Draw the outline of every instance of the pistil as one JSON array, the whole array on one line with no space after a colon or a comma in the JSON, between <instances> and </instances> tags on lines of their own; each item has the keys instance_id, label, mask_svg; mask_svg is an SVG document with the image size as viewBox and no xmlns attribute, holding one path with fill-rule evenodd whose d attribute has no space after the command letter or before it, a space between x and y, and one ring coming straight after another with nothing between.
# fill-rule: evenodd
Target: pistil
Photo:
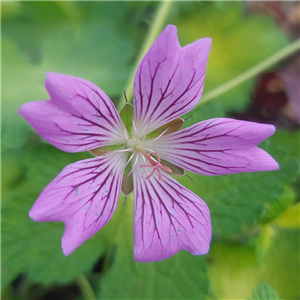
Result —
<instances>
[{"instance_id":1,"label":"pistil","mask_svg":"<svg viewBox=\"0 0 300 300\"><path fill-rule=\"evenodd\" d=\"M151 168L153 169L151 173L146 178L146 180L149 180L154 174L157 170L159 176L159 180L162 180L162 176L161 171L162 170L168 173L170 173L172 172L171 168L168 167L161 164L161 160L159 155L157 154L159 153L153 152L153 151L148 154L141 146L140 144L134 146L134 148L138 151L143 154L143 155L150 163L150 165L140 165L141 168ZM153 154L156 158L156 159L153 158Z\"/></svg>"}]
</instances>

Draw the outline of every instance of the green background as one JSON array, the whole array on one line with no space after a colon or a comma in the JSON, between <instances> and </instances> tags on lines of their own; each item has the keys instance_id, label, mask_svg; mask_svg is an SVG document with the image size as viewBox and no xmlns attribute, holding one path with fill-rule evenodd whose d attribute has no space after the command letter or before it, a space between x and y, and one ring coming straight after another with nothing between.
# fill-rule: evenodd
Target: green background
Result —
<instances>
[{"instance_id":1,"label":"green background","mask_svg":"<svg viewBox=\"0 0 300 300\"><path fill-rule=\"evenodd\" d=\"M28 216L28 212L41 191L68 163L91 157L89 153L68 154L54 148L39 137L34 131L17 113L19 106L29 101L49 99L44 86L45 72L49 71L71 75L87 79L101 87L116 104L124 99L120 97L129 78L137 55L160 3L156 2L68 2L52 1L44 2L1 2L2 14L2 91L2 146L2 229L2 299L46 299L46 295L61 287L69 287L75 291L76 299L86 299L76 286L83 275L88 279L98 299L299 299L299 189L299 132L278 128L275 134L260 145L276 159L280 166L280 171L208 177L189 173L193 180L183 176L179 181L205 200L210 208L213 228L213 238L209 254L197 257L183 251L164 261L153 263L136 263L133 257L133 235L132 231L133 197L129 197L124 208L122 194L116 213L106 226L68 257L62 254L60 240L64 229L62 223L34 223ZM182 46L203 37L212 37L212 48L208 63L204 93L233 78L287 45L290 39L282 32L271 18L263 15L245 13L245 2L174 2L166 22L177 25L179 38ZM193 117L187 120L185 126L210 118L227 116L233 112L242 112L247 107L255 82L253 78L206 104L198 106L191 112Z\"/></svg>"}]
</instances>

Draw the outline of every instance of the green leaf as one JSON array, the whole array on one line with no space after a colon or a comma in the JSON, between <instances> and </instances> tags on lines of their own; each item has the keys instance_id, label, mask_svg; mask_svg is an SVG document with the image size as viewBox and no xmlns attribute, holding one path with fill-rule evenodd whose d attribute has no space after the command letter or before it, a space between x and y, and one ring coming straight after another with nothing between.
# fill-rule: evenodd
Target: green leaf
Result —
<instances>
[{"instance_id":1,"label":"green leaf","mask_svg":"<svg viewBox=\"0 0 300 300\"><path fill-rule=\"evenodd\" d=\"M203 5L195 6L193 13L186 15L180 15L174 22L178 29L180 40L183 45L190 43L200 38L208 37L212 37L212 46L208 62L204 87L204 94L233 78L258 63L285 46L288 42L283 32L278 29L271 18L255 15L245 16L243 3L239 2L224 2L224 5L218 6L208 1ZM217 98L212 101L222 107L223 113L227 111L241 111L245 106L249 98L250 93L253 88L254 80L249 80ZM210 103L204 105L210 107L204 114L203 107L196 108L194 111L200 119L222 116L222 114L217 115Z\"/></svg>"},{"instance_id":2,"label":"green leaf","mask_svg":"<svg viewBox=\"0 0 300 300\"><path fill-rule=\"evenodd\" d=\"M271 238L270 245L266 251L262 261L259 263L256 258L255 247L247 245L244 241L240 242L219 242L213 241L211 245L211 249L208 255L208 272L211 283L211 290L216 299L248 299L255 287L262 281L266 281L276 289L283 299L297 299L299 296L299 250L299 230L284 230L279 227L274 227L273 234ZM273 298L266 297L261 299L268 300Z\"/></svg>"},{"instance_id":3,"label":"green leaf","mask_svg":"<svg viewBox=\"0 0 300 300\"><path fill-rule=\"evenodd\" d=\"M288 228L292 228L296 229L300 227L300 218L299 220L300 214L300 204L299 202L288 208L280 215L274 221L274 223L282 227Z\"/></svg>"},{"instance_id":4,"label":"green leaf","mask_svg":"<svg viewBox=\"0 0 300 300\"><path fill-rule=\"evenodd\" d=\"M17 113L18 108L23 104L29 101L35 100L39 100L47 98L47 94L43 84L45 78L43 69L30 63L26 58L22 56L16 47L4 38L2 38L2 103L2 110L1 114L2 120L1 136L2 144L2 151L20 147L25 142L29 135L33 130Z\"/></svg>"},{"instance_id":5,"label":"green leaf","mask_svg":"<svg viewBox=\"0 0 300 300\"><path fill-rule=\"evenodd\" d=\"M252 298L249 300L280 300L280 298L277 292L271 285L266 282L260 282L256 289L252 292Z\"/></svg>"},{"instance_id":6,"label":"green leaf","mask_svg":"<svg viewBox=\"0 0 300 300\"><path fill-rule=\"evenodd\" d=\"M270 203L267 203L265 207L265 211L263 215L258 222L263 223L268 223L273 220L280 216L286 209L294 203L295 199L295 191L291 188L293 187L286 186L282 195L282 196L276 199Z\"/></svg>"},{"instance_id":7,"label":"green leaf","mask_svg":"<svg viewBox=\"0 0 300 300\"><path fill-rule=\"evenodd\" d=\"M22 163L21 155L22 156L21 151L13 151L7 152L2 153L1 158L1 204L3 205L8 198L12 191L14 191L23 179L25 175L25 169Z\"/></svg>"},{"instance_id":8,"label":"green leaf","mask_svg":"<svg viewBox=\"0 0 300 300\"><path fill-rule=\"evenodd\" d=\"M60 242L63 232L63 224L58 222L36 223L29 218L28 212L39 194L27 192L24 188L18 195L10 199L9 205L2 207L2 285L4 286L19 274L27 271L32 281L45 284L62 283L70 282L83 272L89 271L95 262L102 254L105 248L105 244L97 236L97 234L68 257L64 256L61 249ZM32 188L27 186L27 190Z\"/></svg>"},{"instance_id":9,"label":"green leaf","mask_svg":"<svg viewBox=\"0 0 300 300\"><path fill-rule=\"evenodd\" d=\"M53 180L64 167L73 162L93 157L89 152L79 153L66 153L61 151L57 149L53 146L49 144L37 144L32 147L26 148L22 156L23 162L26 168L27 176L32 186L32 190L36 192L40 192L49 182Z\"/></svg>"},{"instance_id":10,"label":"green leaf","mask_svg":"<svg viewBox=\"0 0 300 300\"><path fill-rule=\"evenodd\" d=\"M260 146L272 155L278 162L281 168L277 171L265 172L243 173L230 175L214 176L204 176L188 173L194 180L190 180L186 176L177 180L201 197L208 205L210 209L213 227L213 234L216 236L235 234L239 233L244 227L256 224L263 215L267 207L277 202L285 192L284 187L295 182L299 174L298 146L299 136L299 131L291 136L288 132L277 131L274 136L263 142Z\"/></svg>"},{"instance_id":11,"label":"green leaf","mask_svg":"<svg viewBox=\"0 0 300 300\"><path fill-rule=\"evenodd\" d=\"M29 1L25 3L21 1L14 1L15 4L5 5L7 9L3 12L6 16L1 23L3 36L9 40L32 62L36 62L40 61L42 56L41 47L42 42L48 38L49 34L54 31L59 29L64 23L70 22L70 13L71 9L64 9L64 6L57 1L39 2ZM7 14L7 10L14 8L18 12L14 14Z\"/></svg>"},{"instance_id":12,"label":"green leaf","mask_svg":"<svg viewBox=\"0 0 300 300\"><path fill-rule=\"evenodd\" d=\"M272 238L270 246L267 250L265 256L264 261L261 267L262 273L262 280L266 281L272 285L283 299L298 299L300 295L299 291L300 273L299 275L300 263L299 255L300 251L299 238L300 230L291 230L279 227L275 227L276 233Z\"/></svg>"},{"instance_id":13,"label":"green leaf","mask_svg":"<svg viewBox=\"0 0 300 300\"><path fill-rule=\"evenodd\" d=\"M110 239L114 246L115 253L111 267L107 273L99 284L99 299L196 299L203 298L208 294L209 284L206 273L206 265L203 257L198 256L194 256L189 253L182 251L170 258L160 262L150 263L135 262L133 255L133 235L132 231L133 209L133 197L129 196L124 207L119 206L113 220L109 223L105 231L114 232L114 241L112 235Z\"/></svg>"},{"instance_id":14,"label":"green leaf","mask_svg":"<svg viewBox=\"0 0 300 300\"><path fill-rule=\"evenodd\" d=\"M211 289L215 299L245 299L255 287L261 279L261 272L258 265L254 249L250 246L235 242L212 242L210 251L207 258L208 262L208 272L211 283Z\"/></svg>"},{"instance_id":15,"label":"green leaf","mask_svg":"<svg viewBox=\"0 0 300 300\"><path fill-rule=\"evenodd\" d=\"M133 24L128 25L127 19L130 14L131 5L123 2L96 2L90 4L78 3L77 6L78 11L82 10L84 15L81 24L68 23L66 26L62 26L59 31L55 31L52 35L48 37L43 46L43 65L45 69L59 73L67 74L86 79L91 81L100 87L110 96L118 96L124 87L129 73L131 69L130 61L134 53L134 47L133 40L129 37L130 30L133 30Z\"/></svg>"},{"instance_id":16,"label":"green leaf","mask_svg":"<svg viewBox=\"0 0 300 300\"><path fill-rule=\"evenodd\" d=\"M61 249L60 242L63 232L63 223L57 222L36 223L29 218L28 213L31 207L44 187L60 172L63 167L72 162L86 157L88 154L70 154L62 152L49 145L37 145L36 147L27 149L23 155L22 160L26 168L26 176L20 184L16 185L17 189L6 194L6 198L2 210L2 282L3 286L12 280L19 274L24 272L28 272L31 279L35 282L40 282L45 284L62 283L66 283L71 281L83 272L89 271L102 254L105 248L105 242L99 238L97 234L68 257L64 256Z\"/></svg>"}]
</instances>

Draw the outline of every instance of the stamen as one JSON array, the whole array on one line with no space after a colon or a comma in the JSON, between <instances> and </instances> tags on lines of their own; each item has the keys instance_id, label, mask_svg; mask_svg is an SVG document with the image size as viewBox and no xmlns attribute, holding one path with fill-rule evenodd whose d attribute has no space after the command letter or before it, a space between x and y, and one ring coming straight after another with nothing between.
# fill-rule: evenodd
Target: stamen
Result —
<instances>
[{"instance_id":1,"label":"stamen","mask_svg":"<svg viewBox=\"0 0 300 300\"><path fill-rule=\"evenodd\" d=\"M134 156L135 155L133 152L126 164L124 168L123 169L124 171L125 169L128 165ZM130 148L130 150L131 150L131 149Z\"/></svg>"},{"instance_id":2,"label":"stamen","mask_svg":"<svg viewBox=\"0 0 300 300\"><path fill-rule=\"evenodd\" d=\"M153 138L153 142L157 140L162 136L168 131L170 127L167 128L158 136L154 139Z\"/></svg>"},{"instance_id":3,"label":"stamen","mask_svg":"<svg viewBox=\"0 0 300 300\"><path fill-rule=\"evenodd\" d=\"M143 137L142 141L143 143L146 137L147 137L147 133L148 133L151 122L151 117L149 117L147 124L147 125L144 136Z\"/></svg>"},{"instance_id":4,"label":"stamen","mask_svg":"<svg viewBox=\"0 0 300 300\"><path fill-rule=\"evenodd\" d=\"M118 149L110 151L108 152L113 153L117 153L126 152L130 152L134 149L130 148L125 148L127 149Z\"/></svg>"},{"instance_id":5,"label":"stamen","mask_svg":"<svg viewBox=\"0 0 300 300\"><path fill-rule=\"evenodd\" d=\"M123 129L125 137L127 142L129 141L129 139L126 127L123 125Z\"/></svg>"},{"instance_id":6,"label":"stamen","mask_svg":"<svg viewBox=\"0 0 300 300\"><path fill-rule=\"evenodd\" d=\"M138 161L138 157L136 155L136 158L131 170L128 174L124 180L126 180L128 177L129 179L129 177L132 173L134 170L136 166Z\"/></svg>"},{"instance_id":7,"label":"stamen","mask_svg":"<svg viewBox=\"0 0 300 300\"><path fill-rule=\"evenodd\" d=\"M138 141L138 131L135 123L132 117L132 123L133 127L136 140Z\"/></svg>"}]
</instances>

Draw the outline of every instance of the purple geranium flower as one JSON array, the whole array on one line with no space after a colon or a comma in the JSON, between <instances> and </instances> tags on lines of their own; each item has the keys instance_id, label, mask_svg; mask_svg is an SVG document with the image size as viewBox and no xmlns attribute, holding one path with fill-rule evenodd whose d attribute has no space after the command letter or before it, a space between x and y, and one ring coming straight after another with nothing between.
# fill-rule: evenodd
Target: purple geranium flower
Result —
<instances>
[{"instance_id":1,"label":"purple geranium flower","mask_svg":"<svg viewBox=\"0 0 300 300\"><path fill-rule=\"evenodd\" d=\"M206 204L196 195L177 182L170 175L184 175L184 169L197 173L210 176L243 172L276 170L279 166L266 152L255 146L274 133L274 126L222 118L207 120L181 130L184 121L179 117L192 109L197 103L202 94L206 66L211 43L210 38L202 39L182 48L178 41L176 27L169 24L157 39L138 67L134 83L134 106L127 104L120 115L107 95L93 83L82 79L49 72L45 84L51 100L25 103L19 110L20 115L28 121L42 137L56 147L67 152L91 151L96 157L77 162L67 166L42 192L30 211L29 215L35 221L65 221L65 231L61 241L64 254L68 255L99 230L109 221L115 211L121 190L127 195L134 191L135 202L134 211L134 256L137 261L156 261L170 257L183 248L195 255L208 253L211 236L211 226L209 210Z\"/></svg>"}]
</instances>

